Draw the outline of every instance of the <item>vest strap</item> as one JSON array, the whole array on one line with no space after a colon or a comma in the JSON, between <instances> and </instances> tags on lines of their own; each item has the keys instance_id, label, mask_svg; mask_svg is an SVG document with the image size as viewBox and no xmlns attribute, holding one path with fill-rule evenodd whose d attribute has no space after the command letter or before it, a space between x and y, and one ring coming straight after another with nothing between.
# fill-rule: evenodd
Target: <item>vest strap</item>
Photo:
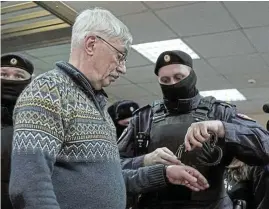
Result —
<instances>
[{"instance_id":1,"label":"vest strap","mask_svg":"<svg viewBox=\"0 0 269 209\"><path fill-rule=\"evenodd\" d=\"M212 107L216 100L214 97L208 96L210 97L205 97L200 100L200 102L197 107L194 113L193 112L193 116L197 122L199 121L203 121L208 120L208 114L212 109Z\"/></svg>"}]
</instances>

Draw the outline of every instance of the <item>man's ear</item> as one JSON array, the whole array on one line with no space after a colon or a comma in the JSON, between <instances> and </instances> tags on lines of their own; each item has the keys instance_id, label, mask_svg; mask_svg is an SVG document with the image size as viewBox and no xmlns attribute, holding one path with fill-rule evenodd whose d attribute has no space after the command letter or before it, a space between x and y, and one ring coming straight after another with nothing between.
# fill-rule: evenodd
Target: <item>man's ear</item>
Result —
<instances>
[{"instance_id":1,"label":"man's ear","mask_svg":"<svg viewBox=\"0 0 269 209\"><path fill-rule=\"evenodd\" d=\"M96 37L94 36L87 36L85 39L84 43L84 47L87 54L91 56L93 55L95 48L96 41Z\"/></svg>"}]
</instances>

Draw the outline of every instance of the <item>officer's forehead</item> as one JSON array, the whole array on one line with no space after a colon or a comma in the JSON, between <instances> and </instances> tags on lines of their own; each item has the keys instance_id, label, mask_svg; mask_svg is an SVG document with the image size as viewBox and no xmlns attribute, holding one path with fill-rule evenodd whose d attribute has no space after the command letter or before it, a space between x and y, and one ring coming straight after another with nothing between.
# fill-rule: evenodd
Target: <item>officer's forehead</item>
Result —
<instances>
[{"instance_id":1,"label":"officer's forehead","mask_svg":"<svg viewBox=\"0 0 269 209\"><path fill-rule=\"evenodd\" d=\"M185 75L187 76L190 72L191 68L185 65L179 64L170 64L172 65L168 65L161 67L163 68L160 68L158 75L158 77L171 76L175 75L176 74L180 74Z\"/></svg>"}]
</instances>

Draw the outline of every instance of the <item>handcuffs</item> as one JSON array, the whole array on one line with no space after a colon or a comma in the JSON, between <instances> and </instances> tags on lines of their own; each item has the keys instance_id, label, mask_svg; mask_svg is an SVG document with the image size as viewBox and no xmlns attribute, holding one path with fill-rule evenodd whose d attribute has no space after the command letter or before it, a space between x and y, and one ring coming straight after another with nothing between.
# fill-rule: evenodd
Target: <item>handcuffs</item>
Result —
<instances>
[{"instance_id":1,"label":"handcuffs","mask_svg":"<svg viewBox=\"0 0 269 209\"><path fill-rule=\"evenodd\" d=\"M199 153L193 153L197 155L194 156L195 159L192 159L196 162L192 162L190 163L197 164L198 161L199 166L200 165L205 166L215 166L219 164L223 156L223 152L221 148L220 147L216 145L218 141L218 137L216 133L210 132L209 134L211 135L209 140L203 143L203 147L201 149ZM190 152L185 151L185 142L178 147L178 148L175 154L180 161L184 164L185 164L184 159L185 158L188 160L192 158L192 156L191 156L193 151L188 151ZM213 162L208 162L208 158L212 158L212 154L216 159L213 160ZM187 162L186 165L189 165ZM207 150L207 154L206 152Z\"/></svg>"}]
</instances>

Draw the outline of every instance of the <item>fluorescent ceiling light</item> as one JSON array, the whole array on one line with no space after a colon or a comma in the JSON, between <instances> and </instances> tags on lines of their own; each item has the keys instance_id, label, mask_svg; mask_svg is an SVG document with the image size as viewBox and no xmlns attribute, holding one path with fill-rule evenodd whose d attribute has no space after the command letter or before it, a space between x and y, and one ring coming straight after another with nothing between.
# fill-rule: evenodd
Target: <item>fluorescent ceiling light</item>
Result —
<instances>
[{"instance_id":1,"label":"fluorescent ceiling light","mask_svg":"<svg viewBox=\"0 0 269 209\"><path fill-rule=\"evenodd\" d=\"M200 57L186 44L180 39L175 39L171 40L168 40L155 42L145 43L141 44L133 45L131 47L148 59L154 63L155 63L158 57L162 52L170 50L180 50L185 52L188 54L193 58L191 59L200 59Z\"/></svg>"},{"instance_id":2,"label":"fluorescent ceiling light","mask_svg":"<svg viewBox=\"0 0 269 209\"><path fill-rule=\"evenodd\" d=\"M205 97L208 96L212 96L216 98L218 100L227 101L225 102L238 101L242 101L246 100L245 96L240 93L237 89L225 89L221 90L217 90L205 91L201 91L200 94Z\"/></svg>"}]
</instances>

